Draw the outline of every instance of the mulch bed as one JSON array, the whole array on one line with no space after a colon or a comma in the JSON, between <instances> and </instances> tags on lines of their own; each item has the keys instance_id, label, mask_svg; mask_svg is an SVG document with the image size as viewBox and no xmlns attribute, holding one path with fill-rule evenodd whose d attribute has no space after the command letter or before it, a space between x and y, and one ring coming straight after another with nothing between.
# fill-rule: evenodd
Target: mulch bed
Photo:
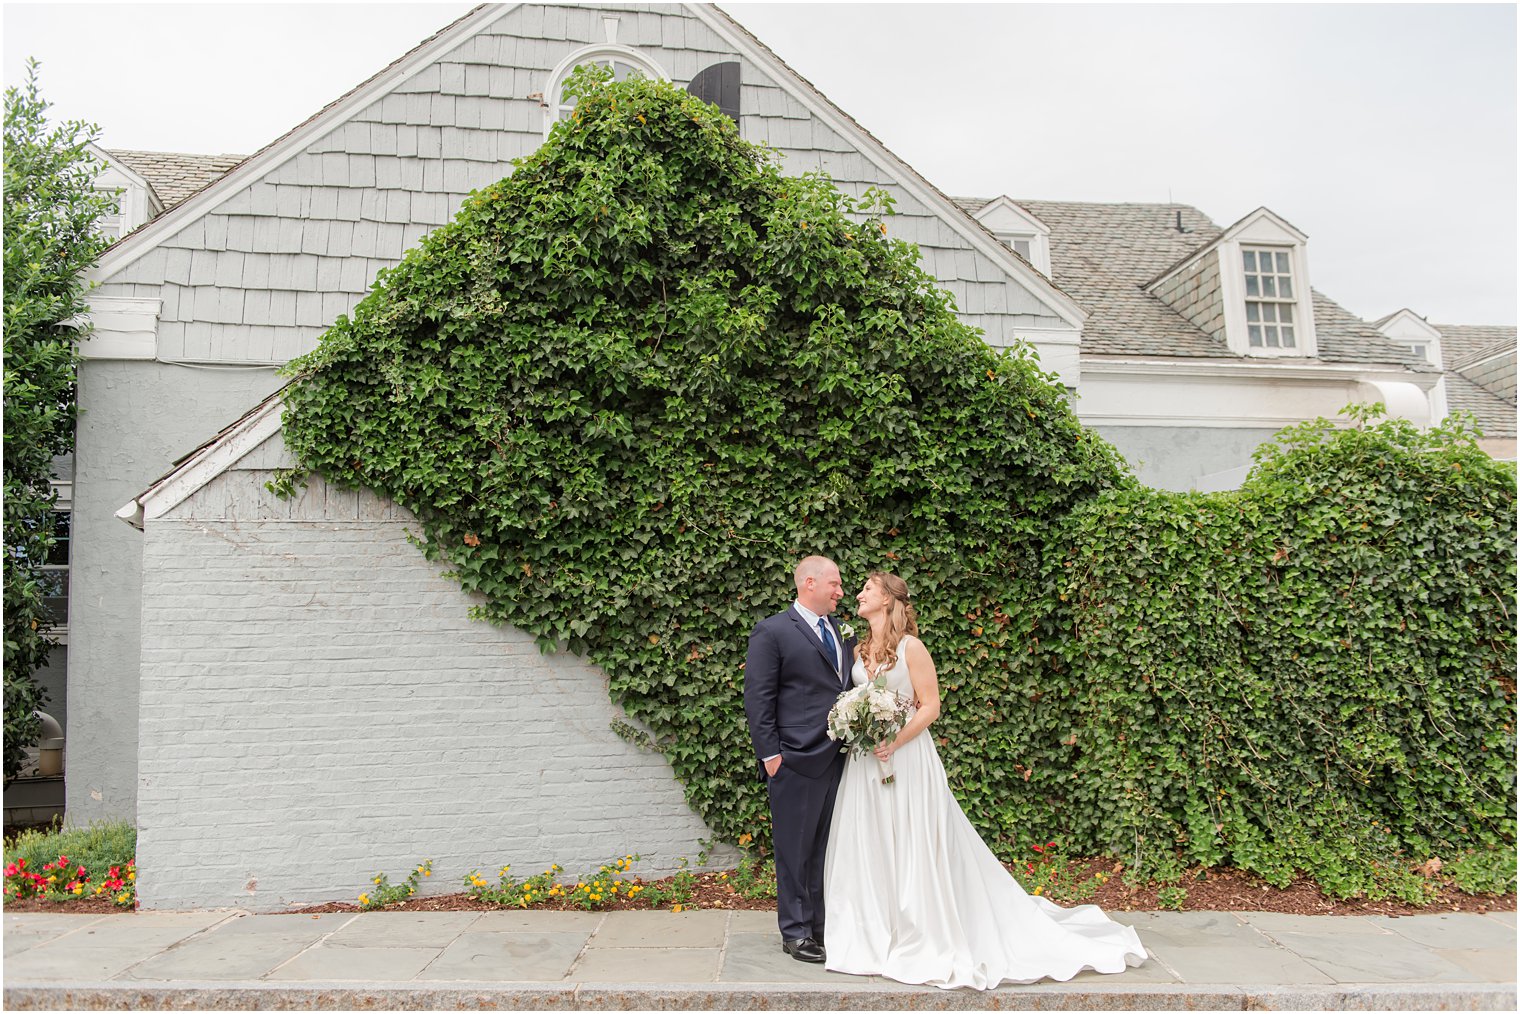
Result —
<instances>
[{"instance_id":1,"label":"mulch bed","mask_svg":"<svg viewBox=\"0 0 1520 1014\"><path fill-rule=\"evenodd\" d=\"M20 900L12 898L4 898L3 911L8 914L42 912L77 915L104 915L121 913L125 914L131 911L103 898L87 898L83 897L61 901L48 900L34 897Z\"/></svg>"},{"instance_id":2,"label":"mulch bed","mask_svg":"<svg viewBox=\"0 0 1520 1014\"><path fill-rule=\"evenodd\" d=\"M1403 915L1516 910L1516 895L1468 895L1443 882L1433 903L1422 907L1394 900L1374 901L1362 899L1339 900L1326 897L1313 883L1301 878L1283 890L1268 886L1253 875L1235 869L1191 870L1180 883L1187 893L1182 909L1192 911L1245 911L1313 915ZM696 874L696 884L687 909L774 911L773 899L746 899L735 892L717 871ZM1130 888L1115 874L1084 901L1110 911L1149 911L1161 909L1157 895L1161 884ZM4 901L4 912L52 912L102 915L128 911L96 897L57 902L34 899ZM385 911L410 912L447 911L500 911L502 907L478 901L463 893L415 898L388 906ZM361 907L354 903L331 902L292 910L304 914L359 912ZM1093 860L1072 867L1080 881L1100 871L1113 871L1112 860ZM649 910L648 904L616 898L600 906L598 910ZM534 905L533 910L574 911L573 906L560 902Z\"/></svg>"}]
</instances>

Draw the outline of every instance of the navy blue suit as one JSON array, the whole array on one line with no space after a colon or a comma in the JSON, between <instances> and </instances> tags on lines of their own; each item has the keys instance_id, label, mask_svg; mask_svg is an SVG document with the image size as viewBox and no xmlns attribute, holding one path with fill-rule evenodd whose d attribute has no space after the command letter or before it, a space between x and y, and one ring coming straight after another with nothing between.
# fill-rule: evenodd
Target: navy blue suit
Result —
<instances>
[{"instance_id":1,"label":"navy blue suit","mask_svg":"<svg viewBox=\"0 0 1520 1014\"><path fill-rule=\"evenodd\" d=\"M761 776L769 790L778 892L778 921L783 939L791 940L809 937L824 942L823 864L834 800L845 763L840 744L827 737L827 716L839 693L846 687L855 641L842 639L833 617L826 618L836 642L843 644L842 665L831 659L819 636L793 607L760 622L750 636L744 679L745 710ZM773 777L766 778L763 759L780 754L783 762Z\"/></svg>"}]
</instances>

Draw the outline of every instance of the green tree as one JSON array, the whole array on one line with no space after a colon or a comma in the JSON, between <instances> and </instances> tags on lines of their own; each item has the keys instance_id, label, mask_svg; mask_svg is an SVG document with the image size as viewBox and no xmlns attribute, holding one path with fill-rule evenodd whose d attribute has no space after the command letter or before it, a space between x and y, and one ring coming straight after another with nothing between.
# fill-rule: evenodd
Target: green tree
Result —
<instances>
[{"instance_id":1,"label":"green tree","mask_svg":"<svg viewBox=\"0 0 1520 1014\"><path fill-rule=\"evenodd\" d=\"M40 567L55 543L55 496L50 483L53 459L73 449L77 344L84 332L73 320L85 311L83 274L109 242L94 229L98 218L115 210L116 197L93 189L102 165L86 149L99 135L98 127L73 120L51 127L46 116L50 105L39 96L36 61L29 61L26 85L6 89L4 123L4 434L3 441L5 778L12 779L37 731L33 710L43 702L33 677L53 645L44 604L45 582Z\"/></svg>"}]
</instances>

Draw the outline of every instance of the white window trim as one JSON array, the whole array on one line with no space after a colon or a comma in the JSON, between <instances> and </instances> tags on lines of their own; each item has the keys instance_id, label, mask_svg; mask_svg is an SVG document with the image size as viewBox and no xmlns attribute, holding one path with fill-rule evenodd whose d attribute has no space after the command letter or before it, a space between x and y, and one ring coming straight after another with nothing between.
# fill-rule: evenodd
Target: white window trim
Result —
<instances>
[{"instance_id":1,"label":"white window trim","mask_svg":"<svg viewBox=\"0 0 1520 1014\"><path fill-rule=\"evenodd\" d=\"M1220 277L1227 342L1231 350L1239 355L1262 358L1316 358L1318 352L1306 255L1303 244L1242 236L1236 236L1220 241L1221 270ZM1293 348L1257 348L1250 346L1247 329L1243 253L1243 247L1285 250L1289 253L1293 284L1295 288L1295 339L1298 345Z\"/></svg>"},{"instance_id":2,"label":"white window trim","mask_svg":"<svg viewBox=\"0 0 1520 1014\"><path fill-rule=\"evenodd\" d=\"M1011 239L1029 240L1031 252L1027 260L1037 270L1048 279L1051 275L1049 227L1003 194L987 203L972 216L981 223L1005 245L1012 249Z\"/></svg>"},{"instance_id":3,"label":"white window trim","mask_svg":"<svg viewBox=\"0 0 1520 1014\"><path fill-rule=\"evenodd\" d=\"M1409 308L1403 308L1384 321L1378 328L1379 332L1392 343L1405 347L1422 343L1426 349L1426 361L1440 369L1446 369L1441 332Z\"/></svg>"},{"instance_id":4,"label":"white window trim","mask_svg":"<svg viewBox=\"0 0 1520 1014\"><path fill-rule=\"evenodd\" d=\"M39 570L70 572L72 563L71 556L72 541L73 482L69 480L51 480L50 485L55 494L54 513L70 516L70 560L63 564L41 564ZM46 634L60 645L68 645L69 621L69 609L66 604L64 617L61 623L49 629Z\"/></svg>"},{"instance_id":5,"label":"white window trim","mask_svg":"<svg viewBox=\"0 0 1520 1014\"><path fill-rule=\"evenodd\" d=\"M551 71L541 99L544 115L543 133L546 139L558 119L560 107L559 99L564 81L575 67L599 57L613 57L634 65L661 81L668 82L672 80L668 72L646 53L629 46L608 42L583 47L570 53Z\"/></svg>"}]
</instances>

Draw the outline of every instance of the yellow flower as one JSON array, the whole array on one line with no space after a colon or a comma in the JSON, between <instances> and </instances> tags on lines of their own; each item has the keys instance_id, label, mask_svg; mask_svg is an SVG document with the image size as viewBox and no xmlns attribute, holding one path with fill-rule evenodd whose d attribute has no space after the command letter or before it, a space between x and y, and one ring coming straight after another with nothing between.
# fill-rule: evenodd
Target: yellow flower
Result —
<instances>
[{"instance_id":1,"label":"yellow flower","mask_svg":"<svg viewBox=\"0 0 1520 1014\"><path fill-rule=\"evenodd\" d=\"M362 905L367 905L369 902L369 898L367 894L362 894L357 898L362 907Z\"/></svg>"},{"instance_id":2,"label":"yellow flower","mask_svg":"<svg viewBox=\"0 0 1520 1014\"><path fill-rule=\"evenodd\" d=\"M128 872L127 879L130 881L135 881L135 871Z\"/></svg>"},{"instance_id":3,"label":"yellow flower","mask_svg":"<svg viewBox=\"0 0 1520 1014\"><path fill-rule=\"evenodd\" d=\"M683 911L683 906L680 904L674 904L672 907L672 913L679 913Z\"/></svg>"},{"instance_id":4,"label":"yellow flower","mask_svg":"<svg viewBox=\"0 0 1520 1014\"><path fill-rule=\"evenodd\" d=\"M76 896L82 895L83 891L83 886L77 884L74 888L72 893Z\"/></svg>"},{"instance_id":5,"label":"yellow flower","mask_svg":"<svg viewBox=\"0 0 1520 1014\"><path fill-rule=\"evenodd\" d=\"M1037 896L1042 894L1043 887L1036 887L1032 893Z\"/></svg>"},{"instance_id":6,"label":"yellow flower","mask_svg":"<svg viewBox=\"0 0 1520 1014\"><path fill-rule=\"evenodd\" d=\"M115 901L119 904L126 904L130 899L130 895L126 893L122 893L116 897Z\"/></svg>"}]
</instances>

